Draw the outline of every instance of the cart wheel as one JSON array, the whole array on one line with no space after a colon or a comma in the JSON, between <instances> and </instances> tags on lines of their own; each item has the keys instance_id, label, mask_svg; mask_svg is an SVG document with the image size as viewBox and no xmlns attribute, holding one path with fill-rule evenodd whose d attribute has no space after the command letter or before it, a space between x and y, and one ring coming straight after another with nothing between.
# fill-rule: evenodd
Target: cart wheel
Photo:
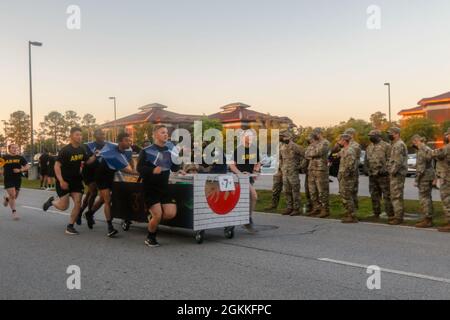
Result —
<instances>
[{"instance_id":1,"label":"cart wheel","mask_svg":"<svg viewBox=\"0 0 450 320\"><path fill-rule=\"evenodd\" d=\"M233 239L234 237L234 229L236 228L232 227L226 227L224 230L224 232L225 238L229 239Z\"/></svg>"},{"instance_id":2,"label":"cart wheel","mask_svg":"<svg viewBox=\"0 0 450 320\"><path fill-rule=\"evenodd\" d=\"M197 231L195 235L195 239L198 244L202 244L204 240L205 231Z\"/></svg>"},{"instance_id":3,"label":"cart wheel","mask_svg":"<svg viewBox=\"0 0 450 320\"><path fill-rule=\"evenodd\" d=\"M128 221L123 221L122 223L122 227L123 231L125 231L126 232L130 230L131 223Z\"/></svg>"}]
</instances>

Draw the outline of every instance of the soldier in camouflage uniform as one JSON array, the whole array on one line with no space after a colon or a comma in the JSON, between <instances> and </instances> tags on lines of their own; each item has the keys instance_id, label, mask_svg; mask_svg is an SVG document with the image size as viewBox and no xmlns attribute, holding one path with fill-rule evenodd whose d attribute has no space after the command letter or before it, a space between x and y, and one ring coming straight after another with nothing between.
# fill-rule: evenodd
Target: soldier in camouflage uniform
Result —
<instances>
[{"instance_id":1,"label":"soldier in camouflage uniform","mask_svg":"<svg viewBox=\"0 0 450 320\"><path fill-rule=\"evenodd\" d=\"M265 209L265 211L272 211L277 209L280 201L280 197L283 190L283 177L281 169L281 164L279 164L279 167L277 173L273 176L273 180L272 197L271 206Z\"/></svg>"},{"instance_id":2,"label":"soldier in camouflage uniform","mask_svg":"<svg viewBox=\"0 0 450 320\"><path fill-rule=\"evenodd\" d=\"M350 147L354 149L356 154L357 160L356 164L355 165L355 174L358 178L359 176L359 168L361 153L361 148L360 144L355 141L355 138L356 130L352 128L349 128L343 133L351 136ZM359 207L358 195L359 187L359 178L355 180L355 184L353 190L353 197L355 209L356 211Z\"/></svg>"},{"instance_id":3,"label":"soldier in camouflage uniform","mask_svg":"<svg viewBox=\"0 0 450 320\"><path fill-rule=\"evenodd\" d=\"M313 204L313 210L310 215L319 217L320 218L325 218L330 215L329 204L329 182L328 159L328 155L330 148L330 143L323 137L321 128L314 129L312 134L313 142L307 151L305 156L309 162L308 173L308 180L309 190L311 194L311 200Z\"/></svg>"},{"instance_id":4,"label":"soldier in camouflage uniform","mask_svg":"<svg viewBox=\"0 0 450 320\"><path fill-rule=\"evenodd\" d=\"M391 153L388 168L390 176L390 188L392 204L393 205L395 217L389 220L389 225L398 225L403 223L404 215L404 188L407 171L407 166L408 152L407 147L400 137L401 130L397 127L389 128L389 138L392 142Z\"/></svg>"},{"instance_id":5,"label":"soldier in camouflage uniform","mask_svg":"<svg viewBox=\"0 0 450 320\"><path fill-rule=\"evenodd\" d=\"M447 223L446 225L437 229L441 232L450 232L450 129L449 127L445 134L444 141L445 145L442 149L434 150L433 149L432 156L436 161L436 170L437 176L439 180L440 186L440 191L441 199L446 217Z\"/></svg>"},{"instance_id":6,"label":"soldier in camouflage uniform","mask_svg":"<svg viewBox=\"0 0 450 320\"><path fill-rule=\"evenodd\" d=\"M299 176L301 163L304 157L304 149L294 142L292 135L286 131L281 133L281 137L283 141L280 146L281 169L283 178L283 184L287 207L283 214L284 215L289 215L293 216L300 215L301 200L300 197L300 178Z\"/></svg>"},{"instance_id":7,"label":"soldier in camouflage uniform","mask_svg":"<svg viewBox=\"0 0 450 320\"><path fill-rule=\"evenodd\" d=\"M369 134L369 138L371 142L367 148L364 163L364 171L369 175L369 190L371 195L373 214L373 218L378 219L381 214L381 199L383 199L386 213L390 219L394 216L393 207L391 202L389 173L387 167L391 151L391 145L382 140L382 136L380 130L372 130Z\"/></svg>"},{"instance_id":8,"label":"soldier in camouflage uniform","mask_svg":"<svg viewBox=\"0 0 450 320\"><path fill-rule=\"evenodd\" d=\"M424 142L424 138L418 135L414 135L412 138L412 145L417 149L416 172L415 184L419 191L419 198L421 206L421 210L424 216L423 220L416 224L416 228L429 228L433 226L433 205L432 198L433 182L435 179L435 173L432 161L432 150Z\"/></svg>"},{"instance_id":9,"label":"soldier in camouflage uniform","mask_svg":"<svg viewBox=\"0 0 450 320\"><path fill-rule=\"evenodd\" d=\"M355 165L357 162L357 157L356 150L350 146L352 138L349 134L342 134L338 142L341 149L339 153L340 158L340 162L338 175L339 187L339 192L341 196L342 202L345 209L345 214L342 220L343 223L354 223L358 222L354 214L355 210L353 193L354 191L355 182L359 177L355 171Z\"/></svg>"},{"instance_id":10,"label":"soldier in camouflage uniform","mask_svg":"<svg viewBox=\"0 0 450 320\"><path fill-rule=\"evenodd\" d=\"M309 188L309 177L308 179L309 174L308 173L309 161L305 156L301 164L301 169L302 171L305 175L305 180L304 185L305 189L306 207L306 214L307 216L311 216L313 208L310 191ZM308 145L306 149L305 154L310 147L312 143L313 139L312 140L312 135L310 135L307 140L307 145Z\"/></svg>"}]
</instances>

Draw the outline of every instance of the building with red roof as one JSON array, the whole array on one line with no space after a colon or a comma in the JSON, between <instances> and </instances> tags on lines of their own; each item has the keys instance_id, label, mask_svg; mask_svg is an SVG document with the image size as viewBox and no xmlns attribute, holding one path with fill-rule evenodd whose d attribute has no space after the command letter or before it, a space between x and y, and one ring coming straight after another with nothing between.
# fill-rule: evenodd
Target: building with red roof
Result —
<instances>
[{"instance_id":1,"label":"building with red roof","mask_svg":"<svg viewBox=\"0 0 450 320\"><path fill-rule=\"evenodd\" d=\"M221 111L208 116L206 115L199 115L181 114L169 111L167 106L157 103L153 103L139 108L139 112L104 124L100 127L106 130L108 137L113 138L109 135L114 131L114 128L127 131L134 137L135 126L143 125L147 123L154 124L164 124L171 130L179 128L191 128L194 122L200 120L205 117L218 120L223 124L224 129L251 129L270 128L288 128L294 126L293 121L287 117L280 117L251 110L249 105L242 103L235 103L229 104L221 108Z\"/></svg>"},{"instance_id":2,"label":"building with red roof","mask_svg":"<svg viewBox=\"0 0 450 320\"><path fill-rule=\"evenodd\" d=\"M413 108L401 110L398 114L402 116L402 120L406 120L413 117L421 117L430 119L438 123L442 123L446 121L450 120L450 92L448 92L434 97L428 98L424 98L418 102L418 106Z\"/></svg>"}]
</instances>

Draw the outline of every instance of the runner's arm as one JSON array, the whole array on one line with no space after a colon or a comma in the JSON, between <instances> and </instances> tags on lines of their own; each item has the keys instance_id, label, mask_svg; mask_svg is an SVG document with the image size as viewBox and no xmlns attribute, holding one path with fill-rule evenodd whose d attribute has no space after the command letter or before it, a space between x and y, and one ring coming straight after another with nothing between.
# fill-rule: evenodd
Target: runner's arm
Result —
<instances>
[{"instance_id":1,"label":"runner's arm","mask_svg":"<svg viewBox=\"0 0 450 320\"><path fill-rule=\"evenodd\" d=\"M63 183L64 181L63 177L62 176L61 166L61 162L57 161L55 163L54 169L56 178L57 178L60 183Z\"/></svg>"}]
</instances>

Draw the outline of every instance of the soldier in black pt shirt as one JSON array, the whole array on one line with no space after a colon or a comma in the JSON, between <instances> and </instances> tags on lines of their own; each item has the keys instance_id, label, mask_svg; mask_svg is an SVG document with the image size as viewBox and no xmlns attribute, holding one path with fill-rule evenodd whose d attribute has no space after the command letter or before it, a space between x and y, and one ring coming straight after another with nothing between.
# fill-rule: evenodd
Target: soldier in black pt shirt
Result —
<instances>
[{"instance_id":1,"label":"soldier in black pt shirt","mask_svg":"<svg viewBox=\"0 0 450 320\"><path fill-rule=\"evenodd\" d=\"M3 203L5 207L9 205L12 211L13 219L18 221L19 217L16 210L16 201L19 195L21 185L22 173L27 171L30 168L27 162L19 153L19 147L15 144L11 144L8 148L8 154L3 157L4 163L4 186L7 193L7 196L4 197L4 203Z\"/></svg>"},{"instance_id":2,"label":"soldier in black pt shirt","mask_svg":"<svg viewBox=\"0 0 450 320\"><path fill-rule=\"evenodd\" d=\"M59 210L64 211L68 209L71 197L74 204L71 214L69 223L66 229L66 234L73 235L78 235L78 231L73 227L80 211L82 195L84 191L81 169L83 164L90 164L96 160L96 153L89 158L86 150L81 143L82 139L82 133L80 128L72 128L70 132L70 144L62 148L59 153L54 167L57 180L56 183L56 191L59 199L55 201L54 197L50 197L43 205L43 210L47 211L52 205Z\"/></svg>"},{"instance_id":3,"label":"soldier in black pt shirt","mask_svg":"<svg viewBox=\"0 0 450 320\"><path fill-rule=\"evenodd\" d=\"M95 176L99 163L98 159L91 164L83 166L82 172L83 180L88 189L87 193L84 197L79 215L77 219L77 224L80 225L81 223L81 218L83 213L87 208L88 210L85 214L85 219L86 217L88 227L92 230L94 223L95 225L94 214L103 206L103 201L101 197L96 200L98 193L98 188L95 182ZM86 144L86 149L89 157L93 156L97 151L101 151L106 144L105 139L105 134L101 129L97 129L94 133L95 141L90 143Z\"/></svg>"},{"instance_id":4,"label":"soldier in black pt shirt","mask_svg":"<svg viewBox=\"0 0 450 320\"><path fill-rule=\"evenodd\" d=\"M162 125L158 125L154 127L153 134L154 144L141 151L138 162L137 169L143 179L144 191L144 195L151 218L148 225L148 236L144 243L150 247L158 247L159 243L156 239L156 235L159 224L161 220L170 220L176 217L177 211L177 207L173 195L169 193L168 188L170 173L178 171L180 167L172 161L171 152L167 143L168 139L168 131L166 127ZM182 175L185 172L181 171Z\"/></svg>"},{"instance_id":5,"label":"soldier in black pt shirt","mask_svg":"<svg viewBox=\"0 0 450 320\"><path fill-rule=\"evenodd\" d=\"M234 162L230 166L230 171L236 174L256 174L260 173L261 167L259 150L257 146L253 143L254 137L254 133L251 131L247 131L242 137L237 149L234 152ZM249 233L255 233L256 231L253 227L253 223L252 214L255 209L258 197L254 184L256 179L250 176L250 223L244 226Z\"/></svg>"},{"instance_id":6,"label":"soldier in black pt shirt","mask_svg":"<svg viewBox=\"0 0 450 320\"><path fill-rule=\"evenodd\" d=\"M47 182L48 188L49 190L53 190L55 187L55 175L54 168L56 160L56 159L55 155L51 154L49 154L48 159L48 177Z\"/></svg>"},{"instance_id":7,"label":"soldier in black pt shirt","mask_svg":"<svg viewBox=\"0 0 450 320\"><path fill-rule=\"evenodd\" d=\"M132 160L131 140L129 134L125 133L120 133L117 138L118 145L108 145L105 149L110 153L107 157L102 155L102 156L96 169L94 177L95 183L99 191L101 200L104 204L104 212L108 227L107 237L114 237L118 232L113 226L112 221L113 219L111 213L111 202L112 200L111 195L113 187L114 179L116 172L120 171L125 173L138 175L137 173L133 168L131 164Z\"/></svg>"},{"instance_id":8,"label":"soldier in black pt shirt","mask_svg":"<svg viewBox=\"0 0 450 320\"><path fill-rule=\"evenodd\" d=\"M39 158L39 165L40 183L40 188L43 189L47 189L48 187L48 165L49 157L48 150L44 148L42 154Z\"/></svg>"}]
</instances>

